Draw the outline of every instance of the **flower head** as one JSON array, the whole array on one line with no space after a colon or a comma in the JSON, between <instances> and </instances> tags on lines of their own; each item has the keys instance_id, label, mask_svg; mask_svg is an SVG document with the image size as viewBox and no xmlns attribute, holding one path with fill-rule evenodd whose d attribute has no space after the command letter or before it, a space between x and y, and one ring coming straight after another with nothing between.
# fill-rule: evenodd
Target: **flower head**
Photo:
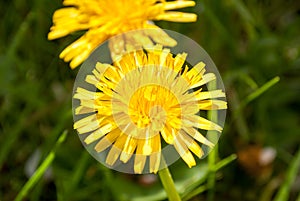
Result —
<instances>
[{"instance_id":1,"label":"flower head","mask_svg":"<svg viewBox=\"0 0 300 201\"><path fill-rule=\"evenodd\" d=\"M126 164L130 159L134 160L132 170L136 173L142 173L145 168L150 172L156 173L160 167L162 159L169 156L162 156L162 150L165 145L173 147L190 168L196 164L193 154L200 158L205 154L199 144L203 144L209 147L214 147L213 143L200 133L204 130L213 130L221 132L222 127L200 116L199 110L218 110L227 108L227 102L216 99L225 97L224 91L218 90L207 91L205 85L216 78L214 73L207 73L203 61L192 67L187 65L186 61L187 53L177 54L174 58L169 49L164 49L158 44L152 49L132 51L119 57L112 65L108 64L98 63L95 67L92 75L87 75L85 81L96 88L95 92L79 87L75 91L74 98L80 101L79 105L75 110L75 115L86 115L74 123L74 127L80 135L86 135L84 142L88 144L95 143L94 148L97 152L109 151L104 162L111 167L118 161Z\"/></svg>"},{"instance_id":2,"label":"flower head","mask_svg":"<svg viewBox=\"0 0 300 201\"><path fill-rule=\"evenodd\" d=\"M60 38L77 31L86 31L84 35L63 50L59 56L67 62L71 61L70 64L71 68L74 68L81 64L91 53L97 46L110 37L122 33L132 30L149 28L153 28L154 31L140 35L134 39L142 43L148 45L153 40L158 43L164 45L173 46L177 43L151 22L151 20L164 20L178 22L191 22L196 20L196 14L171 11L170 10L187 7L196 5L194 1L170 1L166 2L165 0L136 0L132 1L118 0L64 0L63 3L67 7L59 9L53 14L53 24L48 35L49 40ZM115 48L116 52L120 45L110 45Z\"/></svg>"}]
</instances>

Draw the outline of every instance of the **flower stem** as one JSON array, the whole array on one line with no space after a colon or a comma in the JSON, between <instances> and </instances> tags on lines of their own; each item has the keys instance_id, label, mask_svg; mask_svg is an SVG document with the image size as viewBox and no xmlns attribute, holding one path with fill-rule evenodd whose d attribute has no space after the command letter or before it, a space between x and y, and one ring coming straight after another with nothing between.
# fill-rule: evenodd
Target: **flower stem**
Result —
<instances>
[{"instance_id":1,"label":"flower stem","mask_svg":"<svg viewBox=\"0 0 300 201\"><path fill-rule=\"evenodd\" d=\"M165 190L170 201L181 201L181 199L175 187L174 182L172 178L171 174L167 166L166 168L159 170L158 173L163 186Z\"/></svg>"}]
</instances>

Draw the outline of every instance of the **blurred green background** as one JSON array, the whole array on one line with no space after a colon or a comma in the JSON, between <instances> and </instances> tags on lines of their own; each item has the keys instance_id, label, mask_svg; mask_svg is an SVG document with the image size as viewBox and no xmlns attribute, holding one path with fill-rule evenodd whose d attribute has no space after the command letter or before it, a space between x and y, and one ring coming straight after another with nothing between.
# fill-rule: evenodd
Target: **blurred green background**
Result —
<instances>
[{"instance_id":1,"label":"blurred green background","mask_svg":"<svg viewBox=\"0 0 300 201\"><path fill-rule=\"evenodd\" d=\"M219 69L225 85L229 106L225 128L219 142L219 147L206 159L198 162L199 166L189 169L180 161L170 167L178 189L184 200L200 201L205 200L270 201L300 200L300 154L299 150L300 140L300 1L285 0L200 0L195 7L182 10L198 13L198 22L183 24L168 22L157 22L161 27L182 33L197 41L210 55ZM104 167L88 155L72 127L71 101L73 85L78 69L73 71L57 55L80 34L77 33L59 40L47 41L47 34L52 23L52 13L63 5L60 0L12 0L1 0L0 5L0 175L0 201L9 201L15 199L17 195L24 200L142 200L165 200L166 196L156 175L135 176L118 173ZM29 178L43 162L38 174L25 185ZM67 138L62 142L56 142L60 136ZM61 133L68 131L67 137Z\"/></svg>"}]
</instances>

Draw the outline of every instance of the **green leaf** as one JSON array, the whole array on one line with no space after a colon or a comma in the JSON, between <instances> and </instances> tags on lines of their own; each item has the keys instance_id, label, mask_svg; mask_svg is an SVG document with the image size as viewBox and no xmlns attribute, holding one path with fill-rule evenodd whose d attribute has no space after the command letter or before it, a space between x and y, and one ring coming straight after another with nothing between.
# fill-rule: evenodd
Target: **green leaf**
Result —
<instances>
[{"instance_id":1,"label":"green leaf","mask_svg":"<svg viewBox=\"0 0 300 201\"><path fill-rule=\"evenodd\" d=\"M28 193L36 184L41 178L47 169L51 164L55 157L55 154L58 147L63 143L66 138L67 134L67 131L64 131L58 139L55 145L44 161L42 163L31 177L26 183L21 190L15 199L15 201L20 201L24 199L28 194Z\"/></svg>"},{"instance_id":2,"label":"green leaf","mask_svg":"<svg viewBox=\"0 0 300 201\"><path fill-rule=\"evenodd\" d=\"M287 171L285 179L283 183L275 197L274 201L287 201L289 198L289 191L291 188L293 183L297 176L298 171L300 166L300 148L298 151L291 162L289 167Z\"/></svg>"}]
</instances>

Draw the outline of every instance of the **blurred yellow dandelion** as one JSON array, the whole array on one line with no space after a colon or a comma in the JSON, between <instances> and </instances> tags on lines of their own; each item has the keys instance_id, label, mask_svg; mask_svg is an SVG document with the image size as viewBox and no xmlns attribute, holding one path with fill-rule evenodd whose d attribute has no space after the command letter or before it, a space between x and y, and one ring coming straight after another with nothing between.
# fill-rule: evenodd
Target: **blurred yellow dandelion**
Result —
<instances>
[{"instance_id":1,"label":"blurred yellow dandelion","mask_svg":"<svg viewBox=\"0 0 300 201\"><path fill-rule=\"evenodd\" d=\"M48 35L49 40L60 38L77 31L86 31L84 35L64 49L59 56L66 62L70 62L70 67L74 68L81 64L99 44L103 42L110 37L122 33L132 30L143 29L152 29L154 30L143 34L139 34L134 39L143 44L149 45L153 39L156 43L164 45L172 46L176 45L176 41L171 38L158 27L149 21L154 20L164 20L178 22L189 22L196 21L196 14L171 11L172 10L196 5L194 1L175 1L155 0L131 0L133 1L117 0L64 0L63 3L67 7L59 9L53 14L53 24ZM116 43L111 45L114 54L119 54L120 47L124 41L117 40Z\"/></svg>"},{"instance_id":2,"label":"blurred yellow dandelion","mask_svg":"<svg viewBox=\"0 0 300 201\"><path fill-rule=\"evenodd\" d=\"M227 108L227 102L216 98L226 97L222 90L205 91L205 85L217 77L212 73L206 73L205 65L202 61L190 69L185 63L187 53L177 54L174 58L169 49L164 49L159 44L146 51L136 50L124 55L111 65L98 62L93 71L93 75L87 75L85 81L98 89L94 92L78 87L75 92L74 98L79 100L80 104L75 110L75 115L87 115L74 123L74 127L80 134L88 134L84 141L87 145L96 142L94 149L99 152L109 149L105 163L112 166L119 160L126 164L134 156L133 172L142 173L147 164L150 172L156 173L159 169L162 158L161 152L163 141L174 147L180 156L190 168L196 164L192 152L199 158L203 156L203 151L199 143L212 147L215 146L198 130L215 130L221 133L222 127L198 115L200 110L218 110ZM146 163L147 157L150 162Z\"/></svg>"}]
</instances>

